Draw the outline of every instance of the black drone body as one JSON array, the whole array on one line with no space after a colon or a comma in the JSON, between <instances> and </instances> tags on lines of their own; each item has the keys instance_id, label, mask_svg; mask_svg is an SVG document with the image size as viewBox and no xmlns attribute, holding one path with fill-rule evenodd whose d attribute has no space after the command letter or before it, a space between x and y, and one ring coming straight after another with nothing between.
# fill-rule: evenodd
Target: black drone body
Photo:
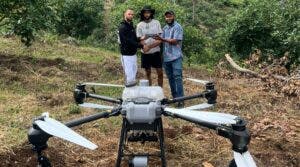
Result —
<instances>
[{"instance_id":1,"label":"black drone body","mask_svg":"<svg viewBox=\"0 0 300 167\"><path fill-rule=\"evenodd\" d=\"M81 106L106 110L112 110L109 112L102 112L75 120L63 124L51 118L46 114L34 120L33 125L29 131L28 138L34 149L37 152L39 164L43 167L47 167L52 166L46 157L42 156L42 152L47 146L48 139L53 136L59 137L87 148L96 150L97 146L83 137L71 130L70 128L102 118L107 118L115 116L122 116L122 122L116 167L120 167L122 160L129 159L129 166L136 167L146 167L148 163L148 156L155 156L161 158L161 167L167 167L167 162L165 157L164 142L164 138L162 116L171 117L185 120L207 128L215 130L217 134L230 140L232 144L232 149L234 153L234 159L229 166L248 167L256 167L255 163L248 151L248 145L250 141L250 134L246 127L246 123L242 118L229 114L213 112L199 111L195 111L211 107L216 103L217 93L212 82L205 82L206 91L189 96L180 97L172 99L165 99L162 88L157 86L147 86L147 82L142 82L141 86L127 87L123 91L122 98L118 99L91 93L86 91L86 85L100 85L108 86L105 84L87 83L83 84L77 84L74 93L74 98L77 104ZM141 153L135 154L125 154L125 146L127 142L159 142L160 150L158 154ZM206 98L208 102L202 104L180 109L166 107L170 104L180 102L196 98ZM115 104L115 106L110 106L84 102L89 98L97 99Z\"/></svg>"}]
</instances>

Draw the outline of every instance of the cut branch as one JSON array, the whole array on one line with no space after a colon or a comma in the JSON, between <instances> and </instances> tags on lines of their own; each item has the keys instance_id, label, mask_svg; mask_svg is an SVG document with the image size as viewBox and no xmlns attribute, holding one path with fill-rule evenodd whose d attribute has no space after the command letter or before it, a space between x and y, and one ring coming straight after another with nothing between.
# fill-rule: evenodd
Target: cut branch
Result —
<instances>
[{"instance_id":1,"label":"cut branch","mask_svg":"<svg viewBox=\"0 0 300 167\"><path fill-rule=\"evenodd\" d=\"M241 67L235 63L231 57L230 58L229 54L225 54L226 59L230 64L231 66L240 72L245 73L252 75L256 77L258 77L262 78L262 76L255 72Z\"/></svg>"},{"instance_id":2,"label":"cut branch","mask_svg":"<svg viewBox=\"0 0 300 167\"><path fill-rule=\"evenodd\" d=\"M283 81L287 81L291 79L291 77L286 77L277 75L273 75L271 74L267 76L259 74L260 73L255 72L245 68L243 68L236 64L230 56L229 54L225 54L226 59L230 64L233 68L240 72L252 75L252 76L257 77L263 79L267 78L268 77L272 77L279 80Z\"/></svg>"}]
</instances>

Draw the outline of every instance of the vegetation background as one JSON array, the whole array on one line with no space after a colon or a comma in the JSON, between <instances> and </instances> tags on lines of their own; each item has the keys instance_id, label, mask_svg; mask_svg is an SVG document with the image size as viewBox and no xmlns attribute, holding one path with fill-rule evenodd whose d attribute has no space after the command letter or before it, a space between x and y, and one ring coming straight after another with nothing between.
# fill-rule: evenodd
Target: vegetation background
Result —
<instances>
[{"instance_id":1,"label":"vegetation background","mask_svg":"<svg viewBox=\"0 0 300 167\"><path fill-rule=\"evenodd\" d=\"M80 108L74 104L72 93L75 83L88 81L123 84L123 74L119 59L116 30L122 18L123 11L129 7L136 11L135 24L139 21L139 11L146 3L156 9L155 17L164 25L163 13L170 9L175 11L178 22L183 26L184 32L183 48L184 52L184 77L215 80L218 91L218 102L214 110L238 115L246 119L253 138L249 148L258 166L295 167L300 165L300 125L299 121L300 101L300 81L296 78L280 82L271 77L259 78L233 72L224 59L224 54L229 53L239 65L257 71L264 69L266 74L278 74L288 77L299 69L300 57L299 53L300 23L300 0L0 0L0 7L0 166L37 166L37 161L26 136L33 118L46 111L54 118L63 122L94 113L99 111ZM218 136L214 132L180 120L165 118L164 125L168 166L227 166L232 158L230 142ZM96 121L76 128L75 130L97 144L100 148L95 151L90 151L56 138L51 138L48 143L50 147L44 153L49 157L54 166L113 166L116 157L121 121L120 117ZM114 88L99 88L95 91L105 95L119 97L123 90ZM185 92L188 95L204 89L185 80ZM132 145L127 148L138 148L144 150L157 151L157 145ZM166 96L170 95L167 78L164 78L164 88ZM153 160L150 166L159 166L159 160ZM186 104L196 104L202 101L196 100ZM143 76L140 69L137 77ZM278 63L280 68L273 69ZM259 54L259 58L252 58Z\"/></svg>"}]
</instances>

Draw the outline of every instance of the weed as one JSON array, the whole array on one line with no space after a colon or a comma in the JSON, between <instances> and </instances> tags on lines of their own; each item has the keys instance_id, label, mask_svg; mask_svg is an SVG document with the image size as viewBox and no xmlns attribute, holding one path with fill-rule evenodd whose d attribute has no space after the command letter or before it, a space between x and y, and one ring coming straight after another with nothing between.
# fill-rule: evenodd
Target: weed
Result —
<instances>
[{"instance_id":1,"label":"weed","mask_svg":"<svg viewBox=\"0 0 300 167\"><path fill-rule=\"evenodd\" d=\"M81 110L79 106L74 104L70 104L69 107L68 112L69 110L69 114L80 114L81 112Z\"/></svg>"}]
</instances>

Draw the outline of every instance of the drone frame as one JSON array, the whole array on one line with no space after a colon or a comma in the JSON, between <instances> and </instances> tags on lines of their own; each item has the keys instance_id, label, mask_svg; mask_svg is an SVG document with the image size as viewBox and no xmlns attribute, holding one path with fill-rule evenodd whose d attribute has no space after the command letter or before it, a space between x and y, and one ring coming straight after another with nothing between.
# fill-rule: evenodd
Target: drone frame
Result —
<instances>
[{"instance_id":1,"label":"drone frame","mask_svg":"<svg viewBox=\"0 0 300 167\"><path fill-rule=\"evenodd\" d=\"M161 166L165 167L166 163L164 145L164 140L162 118L160 117L155 119L155 120L151 125L143 126L143 124L129 124L125 117L123 115L122 129L121 129L116 167L120 167L122 158L126 156L132 157L137 156L157 156L161 158ZM220 124L196 120L195 119L178 114L162 110L162 115L170 117L182 119L216 131L218 135L230 140L232 144L232 150L239 153L245 153L248 149L248 145L250 141L250 134L246 126L246 121L238 116L235 124ZM160 155L152 154L124 154L124 148L125 142L128 138L127 133L130 130L140 130L138 129L147 130L145 127L158 132L160 144ZM113 103L118 105L109 112L105 111L70 121L64 124L68 127L71 128L76 126L103 118L107 118L121 115L122 105L123 99L117 99L105 96L89 93L85 90L85 84L77 84L74 93L74 98L77 104L82 104L86 98L91 98ZM37 118L33 121L33 125L28 132L28 140L33 146L33 150L37 153L39 164L43 167L50 167L51 164L47 158L42 155L42 151L47 148L47 140L53 136L45 132L35 124L35 120L43 120L46 116L42 116ZM187 100L198 98L206 98L208 104L216 104L217 92L214 88L214 85L211 81L205 84L206 91L189 96L180 97L172 99L165 99L161 100L162 106ZM144 137L143 141L148 141Z\"/></svg>"}]
</instances>

